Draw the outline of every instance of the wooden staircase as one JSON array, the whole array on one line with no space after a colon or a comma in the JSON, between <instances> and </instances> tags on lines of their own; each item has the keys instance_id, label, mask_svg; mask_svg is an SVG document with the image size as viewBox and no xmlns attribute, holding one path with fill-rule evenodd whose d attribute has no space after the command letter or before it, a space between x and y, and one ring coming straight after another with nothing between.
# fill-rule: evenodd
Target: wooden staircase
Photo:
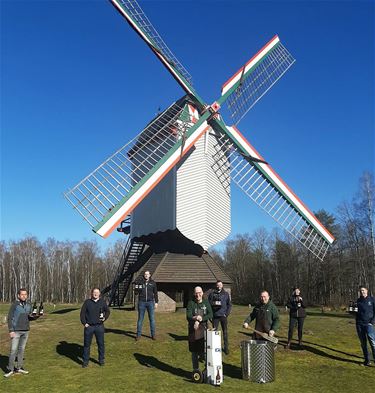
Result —
<instances>
[{"instance_id":1,"label":"wooden staircase","mask_svg":"<svg viewBox=\"0 0 375 393\"><path fill-rule=\"evenodd\" d=\"M123 253L114 279L112 284L102 290L102 295L109 294L109 306L123 306L125 298L133 279L134 273L138 271L146 263L153 253L152 249L143 243L134 241L135 240L129 238Z\"/></svg>"}]
</instances>

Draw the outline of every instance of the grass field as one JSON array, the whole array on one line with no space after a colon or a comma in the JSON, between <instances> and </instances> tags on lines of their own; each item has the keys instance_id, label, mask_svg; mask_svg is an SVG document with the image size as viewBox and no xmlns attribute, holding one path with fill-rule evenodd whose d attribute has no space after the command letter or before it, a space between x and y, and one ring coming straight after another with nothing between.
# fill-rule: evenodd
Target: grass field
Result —
<instances>
[{"instance_id":1,"label":"grass field","mask_svg":"<svg viewBox=\"0 0 375 393\"><path fill-rule=\"evenodd\" d=\"M93 359L85 370L81 368L83 330L79 320L79 305L57 306L54 311L46 305L46 316L33 323L25 355L25 367L30 371L29 375L15 375L8 379L0 378L1 392L117 392L199 392L217 390L225 392L332 392L357 392L366 393L375 391L375 367L370 368L361 366L363 360L352 317L344 313L336 312L321 314L319 310L310 310L305 322L304 350L284 350L280 344L276 353L276 382L261 385L242 380L240 364L240 342L249 338L241 326L243 320L248 313L248 307L235 306L229 321L230 354L223 359L224 383L219 389L209 385L197 385L190 382L191 360L187 347L187 327L184 311L178 311L172 314L156 314L158 341L153 341L148 337L149 325L145 318L143 339L137 343L134 339L137 314L135 311L113 309L110 318L106 323L106 366L101 368L95 361L97 354L96 343L92 344L91 355ZM0 328L0 366L4 371L7 364L9 347L7 327L3 324ZM282 327L279 332L280 343L286 342L288 315L281 313ZM0 324L7 312L10 305L0 305Z\"/></svg>"}]
</instances>

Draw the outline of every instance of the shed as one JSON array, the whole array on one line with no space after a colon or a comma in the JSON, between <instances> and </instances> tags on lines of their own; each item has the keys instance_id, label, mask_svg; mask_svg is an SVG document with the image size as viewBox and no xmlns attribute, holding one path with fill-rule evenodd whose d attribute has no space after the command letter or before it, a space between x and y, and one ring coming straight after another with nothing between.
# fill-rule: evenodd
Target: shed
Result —
<instances>
[{"instance_id":1,"label":"shed","mask_svg":"<svg viewBox=\"0 0 375 393\"><path fill-rule=\"evenodd\" d=\"M194 287L200 285L205 293L215 287L215 283L219 280L223 282L225 290L230 293L231 289L232 281L222 268L212 257L209 253L205 253L200 257L193 255L188 255L166 252L158 254L153 254L146 264L136 273L134 283L143 275L144 271L150 271L153 280L157 283L159 299L159 304L158 311L175 311L177 307L186 307L188 300L192 298Z\"/></svg>"}]
</instances>

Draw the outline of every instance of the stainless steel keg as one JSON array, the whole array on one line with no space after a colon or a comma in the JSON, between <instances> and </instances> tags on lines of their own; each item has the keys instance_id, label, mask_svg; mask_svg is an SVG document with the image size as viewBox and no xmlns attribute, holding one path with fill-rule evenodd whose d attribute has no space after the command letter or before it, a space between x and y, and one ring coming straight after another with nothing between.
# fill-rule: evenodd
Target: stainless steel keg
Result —
<instances>
[{"instance_id":1,"label":"stainless steel keg","mask_svg":"<svg viewBox=\"0 0 375 393\"><path fill-rule=\"evenodd\" d=\"M241 341L241 355L242 377L247 380L259 383L265 383L275 381L275 362L274 353L275 344L261 340Z\"/></svg>"}]
</instances>

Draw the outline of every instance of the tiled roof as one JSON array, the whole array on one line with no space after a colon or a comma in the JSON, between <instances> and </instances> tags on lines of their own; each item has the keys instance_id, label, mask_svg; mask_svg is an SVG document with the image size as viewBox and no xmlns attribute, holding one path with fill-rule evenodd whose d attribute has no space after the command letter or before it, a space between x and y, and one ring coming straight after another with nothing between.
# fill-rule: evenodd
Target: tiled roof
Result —
<instances>
[{"instance_id":1,"label":"tiled roof","mask_svg":"<svg viewBox=\"0 0 375 393\"><path fill-rule=\"evenodd\" d=\"M203 283L214 283L220 279L223 283L230 284L233 282L230 278L209 254L204 254L201 258L194 255L175 254L167 252L160 254L154 254L138 273L137 276L138 276L148 269L151 272L153 280L157 282L172 283L194 283L198 282Z\"/></svg>"}]
</instances>

